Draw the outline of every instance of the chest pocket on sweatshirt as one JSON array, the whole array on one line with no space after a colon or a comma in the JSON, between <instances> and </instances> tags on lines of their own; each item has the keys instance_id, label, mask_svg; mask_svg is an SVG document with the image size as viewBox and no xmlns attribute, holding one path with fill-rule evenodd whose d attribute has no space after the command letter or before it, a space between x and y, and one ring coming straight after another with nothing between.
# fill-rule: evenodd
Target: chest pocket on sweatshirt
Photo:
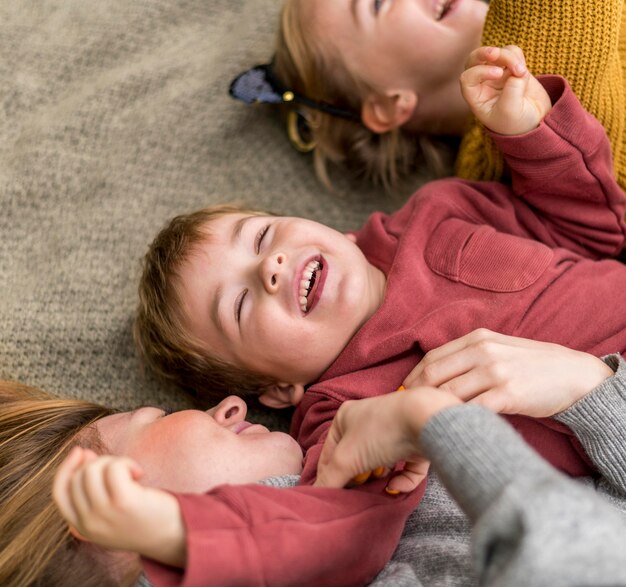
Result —
<instances>
[{"instance_id":1,"label":"chest pocket on sweatshirt","mask_svg":"<svg viewBox=\"0 0 626 587\"><path fill-rule=\"evenodd\" d=\"M432 271L453 281L462 283L480 289L497 292L512 292L522 290L535 282L547 268L553 256L553 251L542 243L528 239L498 232L490 226L472 224L459 219L451 219L441 223L433 233L425 249L425 261Z\"/></svg>"}]
</instances>

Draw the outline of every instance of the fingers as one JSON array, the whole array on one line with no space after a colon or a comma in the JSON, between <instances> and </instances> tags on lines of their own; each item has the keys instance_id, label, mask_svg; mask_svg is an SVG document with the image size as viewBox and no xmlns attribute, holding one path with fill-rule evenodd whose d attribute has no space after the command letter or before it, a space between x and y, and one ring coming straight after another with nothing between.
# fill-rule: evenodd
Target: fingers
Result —
<instances>
[{"instance_id":1,"label":"fingers","mask_svg":"<svg viewBox=\"0 0 626 587\"><path fill-rule=\"evenodd\" d=\"M443 359L454 354L459 351L473 344L486 340L496 340L503 336L498 333L489 330L485 328L480 328L429 351L413 370L410 375L417 374L421 372L426 365ZM405 383L403 384L407 387L410 387ZM408 381L409 377L408 378L404 381Z\"/></svg>"},{"instance_id":2,"label":"fingers","mask_svg":"<svg viewBox=\"0 0 626 587\"><path fill-rule=\"evenodd\" d=\"M430 462L420 458L414 461L407 461L403 469L391 478L387 485L386 492L392 495L402 493L407 493L413 491L427 476Z\"/></svg>"},{"instance_id":3,"label":"fingers","mask_svg":"<svg viewBox=\"0 0 626 587\"><path fill-rule=\"evenodd\" d=\"M378 467L372 471L372 476L377 479L385 477L390 474L390 468L381 466L382 467Z\"/></svg>"},{"instance_id":4,"label":"fingers","mask_svg":"<svg viewBox=\"0 0 626 587\"><path fill-rule=\"evenodd\" d=\"M352 478L352 483L356 485L360 485L364 483L369 479L372 474L372 471L368 471L357 475Z\"/></svg>"},{"instance_id":5,"label":"fingers","mask_svg":"<svg viewBox=\"0 0 626 587\"><path fill-rule=\"evenodd\" d=\"M527 70L523 54L520 48L515 46L500 47L482 47L471 53L460 79L462 93L464 97L473 108L488 108L483 115L489 112L497 102L512 109L518 107L525 93L530 75ZM501 96L493 91L497 90L503 90ZM513 111L505 115L514 115ZM519 82L524 79L524 83Z\"/></svg>"},{"instance_id":6,"label":"fingers","mask_svg":"<svg viewBox=\"0 0 626 587\"><path fill-rule=\"evenodd\" d=\"M473 352L463 352L487 342L499 340L503 335L484 329L478 329L428 352L402 383L407 387L413 387L423 385L438 387L453 378L461 375L471 369L476 362Z\"/></svg>"},{"instance_id":7,"label":"fingers","mask_svg":"<svg viewBox=\"0 0 626 587\"><path fill-rule=\"evenodd\" d=\"M461 386L450 383L455 379L475 369L482 368L481 377L489 379L492 385L497 378L502 378L500 371L504 363L504 358L513 353L514 349L526 348L531 344L537 344L532 341L505 335L481 328L430 351L424 357L405 379L404 385L408 387L427 386L444 388L457 394ZM485 386L487 382L476 379L473 386L478 391Z\"/></svg>"},{"instance_id":8,"label":"fingers","mask_svg":"<svg viewBox=\"0 0 626 587\"><path fill-rule=\"evenodd\" d=\"M73 474L79 466L83 463L84 457L83 449L79 447L74 447L59 467L54 479L52 492L54 500L62 515L70 524L75 526L78 518L77 513L70 495L70 484Z\"/></svg>"},{"instance_id":9,"label":"fingers","mask_svg":"<svg viewBox=\"0 0 626 587\"><path fill-rule=\"evenodd\" d=\"M525 59L521 48L513 45L509 45L501 48L497 47L481 47L473 51L470 55L466 63L466 70L476 66L486 64L498 66L500 68L506 68L512 74L516 76L522 76L526 74L527 70Z\"/></svg>"},{"instance_id":10,"label":"fingers","mask_svg":"<svg viewBox=\"0 0 626 587\"><path fill-rule=\"evenodd\" d=\"M370 478L375 479L383 478L389 474L390 470L388 467L380 466L372 470L357 475L353 477L351 481L351 485L360 485L364 483L370 479Z\"/></svg>"},{"instance_id":11,"label":"fingers","mask_svg":"<svg viewBox=\"0 0 626 587\"><path fill-rule=\"evenodd\" d=\"M135 485L135 479L141 475L141 469L130 459L111 456L98 456L91 451L77 447L71 451L57 472L53 486L53 497L63 517L82 535L92 538L97 538L99 533L107 529L108 520L124 511Z\"/></svg>"},{"instance_id":12,"label":"fingers","mask_svg":"<svg viewBox=\"0 0 626 587\"><path fill-rule=\"evenodd\" d=\"M505 414L513 414L517 411L508 407L507 396L506 394L497 389L492 389L473 398L468 402L470 403L482 406L496 413Z\"/></svg>"},{"instance_id":13,"label":"fingers","mask_svg":"<svg viewBox=\"0 0 626 587\"><path fill-rule=\"evenodd\" d=\"M464 71L461 75L460 80L462 92L466 99L471 99L471 96L474 90L481 88L485 82L498 80L504 76L504 69L500 67L489 65L477 65Z\"/></svg>"}]
</instances>

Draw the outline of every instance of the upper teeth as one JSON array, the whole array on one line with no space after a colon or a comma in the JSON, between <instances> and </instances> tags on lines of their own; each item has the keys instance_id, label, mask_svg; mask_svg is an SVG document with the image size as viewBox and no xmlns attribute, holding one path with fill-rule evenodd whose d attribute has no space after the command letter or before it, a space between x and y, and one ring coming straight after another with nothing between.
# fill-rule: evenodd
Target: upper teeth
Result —
<instances>
[{"instance_id":1,"label":"upper teeth","mask_svg":"<svg viewBox=\"0 0 626 587\"><path fill-rule=\"evenodd\" d=\"M450 4L450 0L439 0L436 6L435 11L436 20L440 20L442 17L445 10L449 5Z\"/></svg>"},{"instance_id":2,"label":"upper teeth","mask_svg":"<svg viewBox=\"0 0 626 587\"><path fill-rule=\"evenodd\" d=\"M310 292L311 284L311 279L315 272L321 268L320 262L316 260L313 260L308 263L304 269L300 283L299 294L299 301L302 312L307 312L307 299Z\"/></svg>"}]
</instances>

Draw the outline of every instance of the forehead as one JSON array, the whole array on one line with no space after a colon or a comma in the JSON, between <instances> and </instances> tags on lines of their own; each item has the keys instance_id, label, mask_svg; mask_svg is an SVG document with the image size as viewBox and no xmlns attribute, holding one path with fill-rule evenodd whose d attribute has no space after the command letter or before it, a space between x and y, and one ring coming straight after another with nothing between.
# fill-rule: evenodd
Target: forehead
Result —
<instances>
[{"instance_id":1,"label":"forehead","mask_svg":"<svg viewBox=\"0 0 626 587\"><path fill-rule=\"evenodd\" d=\"M240 236L243 229L247 222L256 218L268 217L268 214L244 212L228 212L230 213L221 214L204 222L198 229L197 237L190 248L189 257L198 252L203 250L210 249L212 245L221 245L233 243Z\"/></svg>"}]
</instances>

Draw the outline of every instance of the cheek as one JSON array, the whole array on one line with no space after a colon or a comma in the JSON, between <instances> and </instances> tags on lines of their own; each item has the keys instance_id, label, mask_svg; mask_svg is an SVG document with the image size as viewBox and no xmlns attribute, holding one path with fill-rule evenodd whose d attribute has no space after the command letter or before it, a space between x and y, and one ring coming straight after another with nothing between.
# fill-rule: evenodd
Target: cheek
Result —
<instances>
[{"instance_id":1,"label":"cheek","mask_svg":"<svg viewBox=\"0 0 626 587\"><path fill-rule=\"evenodd\" d=\"M170 416L162 421L162 425L153 425L149 433L145 433L139 441L130 447L126 455L137 461L144 471L142 482L147 485L173 491L205 491L204 471L208 469L202 463L203 452L202 447L212 445L211 438L207 436L206 426L198 426L192 419L183 417L181 412L181 417Z\"/></svg>"},{"instance_id":2,"label":"cheek","mask_svg":"<svg viewBox=\"0 0 626 587\"><path fill-rule=\"evenodd\" d=\"M156 487L172 491L190 491L188 478L195 469L192 451L178 444L165 442L156 442L151 444L149 449L134 450L129 456L138 462L143 470L142 483L149 486Z\"/></svg>"}]
</instances>

